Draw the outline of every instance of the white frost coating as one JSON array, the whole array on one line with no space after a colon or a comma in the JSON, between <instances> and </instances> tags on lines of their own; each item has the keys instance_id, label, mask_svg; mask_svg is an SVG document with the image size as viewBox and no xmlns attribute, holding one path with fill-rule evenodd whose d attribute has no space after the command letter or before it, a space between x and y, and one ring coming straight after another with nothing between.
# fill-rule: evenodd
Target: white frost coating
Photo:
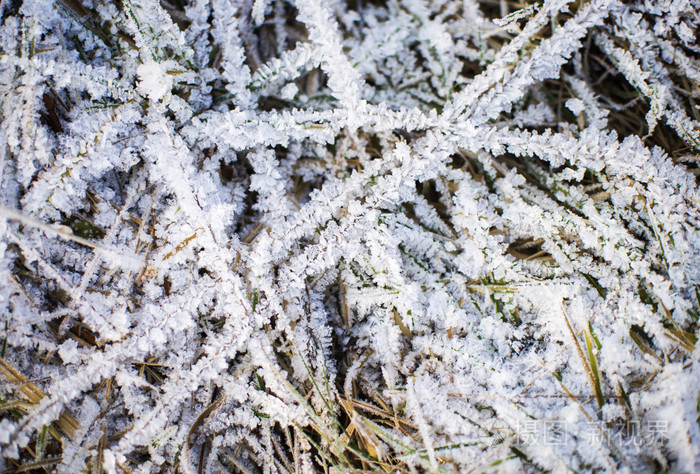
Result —
<instances>
[{"instance_id":1,"label":"white frost coating","mask_svg":"<svg viewBox=\"0 0 700 474\"><path fill-rule=\"evenodd\" d=\"M148 62L137 67L137 73L139 81L137 91L154 101L160 100L172 89L172 79L165 72L160 65L154 62Z\"/></svg>"},{"instance_id":2,"label":"white frost coating","mask_svg":"<svg viewBox=\"0 0 700 474\"><path fill-rule=\"evenodd\" d=\"M0 76L0 398L9 409L0 410L0 470L27 470L40 464L58 471L205 472L427 471L598 472L700 472L698 316L700 312L700 203L695 152L700 148L700 128L694 102L697 94L700 14L696 0L548 0L534 2L446 1L249 0L58 2L28 0L2 4Z\"/></svg>"},{"instance_id":3,"label":"white frost coating","mask_svg":"<svg viewBox=\"0 0 700 474\"><path fill-rule=\"evenodd\" d=\"M584 110L585 106L585 104L579 99L570 99L565 102L565 106L572 112L576 115L578 115Z\"/></svg>"},{"instance_id":4,"label":"white frost coating","mask_svg":"<svg viewBox=\"0 0 700 474\"><path fill-rule=\"evenodd\" d=\"M284 99L290 100L294 98L297 94L298 93L298 89L297 87L294 83L290 83L283 87L280 91L281 97Z\"/></svg>"}]
</instances>

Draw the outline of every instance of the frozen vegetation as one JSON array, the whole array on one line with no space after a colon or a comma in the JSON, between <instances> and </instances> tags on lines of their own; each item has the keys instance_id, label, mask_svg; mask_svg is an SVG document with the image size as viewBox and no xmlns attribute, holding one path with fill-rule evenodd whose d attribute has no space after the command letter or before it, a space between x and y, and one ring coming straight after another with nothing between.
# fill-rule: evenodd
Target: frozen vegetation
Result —
<instances>
[{"instance_id":1,"label":"frozen vegetation","mask_svg":"<svg viewBox=\"0 0 700 474\"><path fill-rule=\"evenodd\" d=\"M700 472L700 349L697 344L700 289L700 42L700 0L192 0L1 0L0 9L0 470L44 472L470 472Z\"/></svg>"}]
</instances>

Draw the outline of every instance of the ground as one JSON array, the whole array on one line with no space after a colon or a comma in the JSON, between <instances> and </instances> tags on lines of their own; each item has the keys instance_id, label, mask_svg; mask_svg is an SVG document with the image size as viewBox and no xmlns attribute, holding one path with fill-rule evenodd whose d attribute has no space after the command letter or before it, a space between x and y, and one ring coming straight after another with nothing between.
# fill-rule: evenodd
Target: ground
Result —
<instances>
[{"instance_id":1,"label":"ground","mask_svg":"<svg viewBox=\"0 0 700 474\"><path fill-rule=\"evenodd\" d=\"M698 187L700 136L700 5L697 1L435 0L142 0L14 0L0 3L0 310L0 468L10 472L643 472L700 470L700 354L697 344L700 303L700 194Z\"/></svg>"}]
</instances>

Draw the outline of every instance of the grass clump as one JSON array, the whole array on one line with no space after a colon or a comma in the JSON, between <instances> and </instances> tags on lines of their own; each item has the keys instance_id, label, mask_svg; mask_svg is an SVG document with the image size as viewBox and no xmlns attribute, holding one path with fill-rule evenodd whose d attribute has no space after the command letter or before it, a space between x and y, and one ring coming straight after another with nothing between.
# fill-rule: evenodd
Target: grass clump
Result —
<instances>
[{"instance_id":1,"label":"grass clump","mask_svg":"<svg viewBox=\"0 0 700 474\"><path fill-rule=\"evenodd\" d=\"M0 235L0 469L6 472L375 472L698 471L700 372L696 349L700 308L700 197L698 185L700 58L696 32L700 12L689 2L594 1L389 1L255 0L149 1L21 0L0 4Z\"/></svg>"}]
</instances>

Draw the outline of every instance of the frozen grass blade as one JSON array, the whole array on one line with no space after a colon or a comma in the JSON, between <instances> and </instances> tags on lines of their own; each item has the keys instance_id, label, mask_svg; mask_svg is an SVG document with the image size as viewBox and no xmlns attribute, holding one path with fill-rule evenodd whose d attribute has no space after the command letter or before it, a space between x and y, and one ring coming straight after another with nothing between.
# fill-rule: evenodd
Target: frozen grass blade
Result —
<instances>
[{"instance_id":1,"label":"frozen grass blade","mask_svg":"<svg viewBox=\"0 0 700 474\"><path fill-rule=\"evenodd\" d=\"M0 4L0 401L0 471L91 472L310 472L631 471L700 472L700 433L697 428L700 242L698 67L700 13L697 2L628 0L458 1L254 0L136 1L26 0Z\"/></svg>"}]
</instances>

